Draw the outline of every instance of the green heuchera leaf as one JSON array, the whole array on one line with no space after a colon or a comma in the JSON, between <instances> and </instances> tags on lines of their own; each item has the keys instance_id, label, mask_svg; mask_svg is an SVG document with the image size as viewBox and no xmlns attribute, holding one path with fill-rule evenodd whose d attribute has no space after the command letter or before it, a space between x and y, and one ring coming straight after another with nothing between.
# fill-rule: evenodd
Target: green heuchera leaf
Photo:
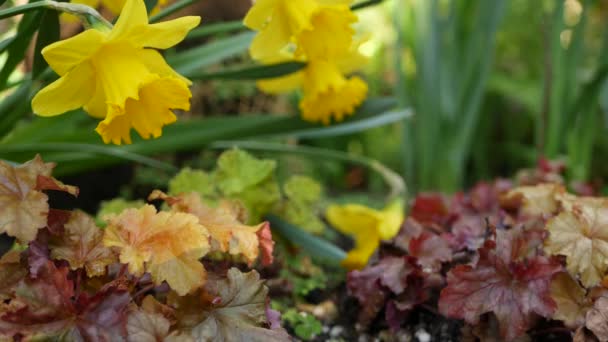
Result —
<instances>
[{"instance_id":1,"label":"green heuchera leaf","mask_svg":"<svg viewBox=\"0 0 608 342\"><path fill-rule=\"evenodd\" d=\"M186 193L196 191L204 197L213 197L217 195L217 192L214 184L212 175L202 170L195 170L187 167L183 169L169 181L168 190L170 195L177 195L181 193Z\"/></svg>"},{"instance_id":2,"label":"green heuchera leaf","mask_svg":"<svg viewBox=\"0 0 608 342\"><path fill-rule=\"evenodd\" d=\"M322 196L322 187L318 182L311 178L303 176L293 176L284 184L283 189L287 199L283 207L282 215L287 221L300 227L313 234L320 234L324 231L325 226L318 216L318 203Z\"/></svg>"},{"instance_id":3,"label":"green heuchera leaf","mask_svg":"<svg viewBox=\"0 0 608 342\"><path fill-rule=\"evenodd\" d=\"M322 187L318 182L311 178L304 176L291 176L284 185L284 191L286 196L291 200L300 202L311 203L317 202L321 198L322 194Z\"/></svg>"},{"instance_id":4,"label":"green heuchera leaf","mask_svg":"<svg viewBox=\"0 0 608 342\"><path fill-rule=\"evenodd\" d=\"M304 340L310 340L320 333L322 332L322 326L320 322L312 315L303 312L299 312L294 309L290 309L282 315L283 320L289 324L293 329L296 335L300 338Z\"/></svg>"},{"instance_id":5,"label":"green heuchera leaf","mask_svg":"<svg viewBox=\"0 0 608 342\"><path fill-rule=\"evenodd\" d=\"M268 214L276 204L280 201L281 196L279 187L273 176L265 181L252 187L247 188L238 194L228 195L229 199L239 200L247 209L249 214L248 223L259 223L264 215Z\"/></svg>"},{"instance_id":6,"label":"green heuchera leaf","mask_svg":"<svg viewBox=\"0 0 608 342\"><path fill-rule=\"evenodd\" d=\"M256 185L272 177L276 166L276 162L272 160L261 160L256 158L244 151L237 149L224 152L219 158L217 164L217 169L215 175L215 179L220 190L227 195L235 195L241 193L247 189Z\"/></svg>"},{"instance_id":7,"label":"green heuchera leaf","mask_svg":"<svg viewBox=\"0 0 608 342\"><path fill-rule=\"evenodd\" d=\"M324 231L325 227L324 223L319 218L315 209L309 205L294 201L288 201L285 205L282 215L287 221L313 234L320 234Z\"/></svg>"},{"instance_id":8,"label":"green heuchera leaf","mask_svg":"<svg viewBox=\"0 0 608 342\"><path fill-rule=\"evenodd\" d=\"M131 201L120 198L118 198L108 201L102 201L96 217L96 221L98 225L103 226L107 225L103 219L106 215L114 214L118 214L126 209L133 208L139 208L145 205L145 202L141 200L133 200Z\"/></svg>"}]
</instances>

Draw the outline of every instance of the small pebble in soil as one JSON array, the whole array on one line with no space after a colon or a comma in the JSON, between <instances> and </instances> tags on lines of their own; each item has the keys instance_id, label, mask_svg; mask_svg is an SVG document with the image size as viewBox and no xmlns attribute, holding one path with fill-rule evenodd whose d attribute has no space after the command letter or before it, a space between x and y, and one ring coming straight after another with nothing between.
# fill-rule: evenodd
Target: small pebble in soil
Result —
<instances>
[{"instance_id":1,"label":"small pebble in soil","mask_svg":"<svg viewBox=\"0 0 608 342\"><path fill-rule=\"evenodd\" d=\"M416 330L415 336L419 342L430 342L431 340L431 336L429 333L422 329L421 329L417 331Z\"/></svg>"},{"instance_id":2,"label":"small pebble in soil","mask_svg":"<svg viewBox=\"0 0 608 342\"><path fill-rule=\"evenodd\" d=\"M333 338L339 337L344 331L344 328L341 326L334 326L329 333L329 335Z\"/></svg>"}]
</instances>

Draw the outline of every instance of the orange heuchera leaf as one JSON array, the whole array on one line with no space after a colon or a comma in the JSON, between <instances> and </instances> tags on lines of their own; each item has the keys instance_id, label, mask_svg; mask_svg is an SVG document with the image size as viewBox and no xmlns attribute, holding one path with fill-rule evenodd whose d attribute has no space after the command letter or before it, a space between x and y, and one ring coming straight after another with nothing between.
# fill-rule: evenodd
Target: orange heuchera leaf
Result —
<instances>
[{"instance_id":1,"label":"orange heuchera leaf","mask_svg":"<svg viewBox=\"0 0 608 342\"><path fill-rule=\"evenodd\" d=\"M586 295L586 291L566 272L562 272L555 276L551 284L551 296L557 305L557 309L552 319L562 320L566 326L574 328L584 325L586 312L590 309L592 302Z\"/></svg>"},{"instance_id":2,"label":"orange heuchera leaf","mask_svg":"<svg viewBox=\"0 0 608 342\"><path fill-rule=\"evenodd\" d=\"M23 243L29 242L35 239L38 230L46 226L49 209L47 195L40 191L46 189L67 191L72 194L77 195L77 188L64 185L51 177L51 172L54 167L53 163L44 163L39 155L32 160L16 167L0 161L0 233L5 233L16 238Z\"/></svg>"},{"instance_id":3,"label":"orange heuchera leaf","mask_svg":"<svg viewBox=\"0 0 608 342\"><path fill-rule=\"evenodd\" d=\"M600 283L608 265L608 204L597 202L593 204L574 204L571 211L565 211L550 220L546 227L550 234L545 243L545 251L551 255L566 255L567 269L573 275L580 275L581 281L585 287L591 287Z\"/></svg>"},{"instance_id":4,"label":"orange heuchera leaf","mask_svg":"<svg viewBox=\"0 0 608 342\"><path fill-rule=\"evenodd\" d=\"M441 313L449 317L460 318L471 324L477 324L480 316L486 313L493 312L498 320L502 337L507 340L512 340L521 335L529 328L535 313L545 317L551 317L556 308L556 302L550 297L549 289L553 275L561 270L561 264L556 260L538 256L521 261L517 260L517 255L512 253L500 253L494 241L488 240L479 251L479 260L475 266L467 265L459 265L451 269L448 274L447 285L441 292L438 306ZM517 244L515 243L503 243L499 241L498 245ZM507 235L498 235L498 238L507 238Z\"/></svg>"},{"instance_id":5,"label":"orange heuchera leaf","mask_svg":"<svg viewBox=\"0 0 608 342\"><path fill-rule=\"evenodd\" d=\"M242 208L232 202L224 201L220 203L218 207L209 207L202 202L200 196L196 193L181 194L177 197L171 197L167 196L161 192L157 191L150 195L150 198L160 198L166 200L172 207L175 211L190 213L198 217L200 224L207 228L211 237L211 247L212 251L219 251L228 253L234 255L243 255L250 265L256 260L259 254L260 242L258 236L258 232L268 226L266 222L253 226L249 226L242 223L243 215ZM266 236L262 247L267 261L271 261L267 258L272 254L272 245L268 241L268 236ZM267 233L271 233L268 229Z\"/></svg>"},{"instance_id":6,"label":"orange heuchera leaf","mask_svg":"<svg viewBox=\"0 0 608 342\"><path fill-rule=\"evenodd\" d=\"M186 213L166 212L157 212L154 206L146 205L139 209L127 209L117 216L110 216L103 240L104 244L109 247L116 247L120 253L120 261L128 266L130 272L136 275L140 275L147 271L151 274L153 281L157 284L166 281L179 295L184 295L204 284L206 277L206 272L203 266L199 261L209 250L208 233L205 227L201 226L195 216Z\"/></svg>"},{"instance_id":7,"label":"orange heuchera leaf","mask_svg":"<svg viewBox=\"0 0 608 342\"><path fill-rule=\"evenodd\" d=\"M262 254L261 259L262 265L267 266L272 264L274 260L273 257L273 251L275 242L272 238L272 236L269 223L266 222L262 228L256 232L256 234L259 240L260 247Z\"/></svg>"},{"instance_id":8,"label":"orange heuchera leaf","mask_svg":"<svg viewBox=\"0 0 608 342\"><path fill-rule=\"evenodd\" d=\"M74 211L65 225L63 233L57 237L51 239L49 246L52 258L65 260L69 263L72 270L80 268L85 268L86 272L89 277L99 276L105 274L106 270L106 266L116 262L116 257L109 248L103 245L103 231L97 226L92 218L82 211Z\"/></svg>"}]
</instances>

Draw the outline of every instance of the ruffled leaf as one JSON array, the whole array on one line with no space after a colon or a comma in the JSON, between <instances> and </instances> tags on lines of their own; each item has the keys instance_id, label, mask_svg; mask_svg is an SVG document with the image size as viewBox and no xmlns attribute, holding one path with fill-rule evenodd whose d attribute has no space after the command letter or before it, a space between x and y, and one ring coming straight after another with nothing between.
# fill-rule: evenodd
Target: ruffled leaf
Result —
<instances>
[{"instance_id":1,"label":"ruffled leaf","mask_svg":"<svg viewBox=\"0 0 608 342\"><path fill-rule=\"evenodd\" d=\"M549 232L549 236L545 244L545 251L550 254L566 256L567 268L572 275L580 275L583 286L590 287L598 284L604 276L608 263L608 202L595 202L591 204L580 202L582 203L573 206L571 211L562 212L548 222L546 228Z\"/></svg>"},{"instance_id":2,"label":"ruffled leaf","mask_svg":"<svg viewBox=\"0 0 608 342\"><path fill-rule=\"evenodd\" d=\"M107 266L117 261L116 257L109 248L105 247L102 242L103 238L103 231L97 226L92 218L82 211L74 211L69 220L64 226L64 232L59 236L51 239L49 246L51 251L51 258L65 260L69 263L72 270L84 268L89 277L105 275Z\"/></svg>"},{"instance_id":3,"label":"ruffled leaf","mask_svg":"<svg viewBox=\"0 0 608 342\"><path fill-rule=\"evenodd\" d=\"M494 241L488 240L479 251L479 260L475 266L467 265L459 265L453 268L448 272L447 285L441 292L438 306L441 313L449 317L464 319L467 323L477 324L481 315L490 312L494 313L499 323L501 335L504 339L512 340L519 336L523 335L530 326L534 313L546 317L551 317L557 307L549 292L552 277L561 270L561 265L558 261L539 256L521 261L516 261L516 256L512 252L500 253ZM504 244L499 241L499 245Z\"/></svg>"},{"instance_id":4,"label":"ruffled leaf","mask_svg":"<svg viewBox=\"0 0 608 342\"><path fill-rule=\"evenodd\" d=\"M241 273L237 268L231 268L228 272L226 278L208 282L203 290L195 295L178 298L174 298L172 304L176 307L181 331L189 331L192 337L198 341L290 341L289 337L284 330L263 328L269 324L266 314L266 301L268 289L264 286L256 271Z\"/></svg>"},{"instance_id":5,"label":"ruffled leaf","mask_svg":"<svg viewBox=\"0 0 608 342\"><path fill-rule=\"evenodd\" d=\"M159 284L165 281L175 290L182 295L186 294L199 287L205 282L206 272L203 266L198 260L208 252L209 248L208 239L209 235L205 227L201 226L195 216L186 213L170 212L157 212L153 206L147 205L139 209L128 209L119 215L110 218L105 233L103 241L107 247L116 247L120 254L120 262L128 264L130 272L136 275L142 275L144 271L149 271L155 284Z\"/></svg>"},{"instance_id":6,"label":"ruffled leaf","mask_svg":"<svg viewBox=\"0 0 608 342\"><path fill-rule=\"evenodd\" d=\"M50 176L55 164L43 162L39 155L32 160L16 167L0 161L0 233L5 233L18 239L22 244L34 240L39 229L46 226L49 209L47 195L40 191L47 189L65 191L77 195L77 188L64 185Z\"/></svg>"},{"instance_id":7,"label":"ruffled leaf","mask_svg":"<svg viewBox=\"0 0 608 342\"><path fill-rule=\"evenodd\" d=\"M258 232L269 225L265 222L254 226L250 226L243 223L244 219L244 214L240 207L233 203L225 201L221 202L218 207L210 207L203 203L199 195L195 193L182 194L176 197L170 197L159 191L156 191L151 194L150 199L160 198L166 200L172 207L174 211L192 214L198 218L198 222L208 230L211 238L211 251L217 251L231 254L232 255L242 255L250 265L256 260L259 254L260 246L260 242L258 236ZM265 257L269 257L268 253L271 252L271 244L266 240L263 245Z\"/></svg>"}]
</instances>

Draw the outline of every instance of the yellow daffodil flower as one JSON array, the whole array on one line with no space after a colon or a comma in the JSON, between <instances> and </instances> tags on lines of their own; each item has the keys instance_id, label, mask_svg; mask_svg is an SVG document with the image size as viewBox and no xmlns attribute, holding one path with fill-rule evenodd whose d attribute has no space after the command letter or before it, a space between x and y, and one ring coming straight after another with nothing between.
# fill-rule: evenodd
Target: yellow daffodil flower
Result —
<instances>
[{"instance_id":1,"label":"yellow daffodil flower","mask_svg":"<svg viewBox=\"0 0 608 342\"><path fill-rule=\"evenodd\" d=\"M302 31L302 30L311 26L310 19L311 16L318 6L318 3L314 0L257 0L244 19L244 25L252 29L258 31L250 47L250 53L252 58L264 61L272 58L278 54L287 44L291 42L293 37Z\"/></svg>"},{"instance_id":2,"label":"yellow daffodil flower","mask_svg":"<svg viewBox=\"0 0 608 342\"><path fill-rule=\"evenodd\" d=\"M117 23L111 30L105 31L90 29L68 39L51 44L42 50L42 54L53 70L62 77L40 91L31 102L35 113L41 116L54 116L82 107L93 117L104 119L96 129L106 143L130 143L130 128L134 128L144 138L157 137L161 135L162 126L176 120L170 109L189 109L191 93L188 89L189 81L171 69L157 50L169 48L184 39L189 30L197 26L201 17L190 16L155 24L148 24L148 18L143 0L127 0Z\"/></svg>"},{"instance_id":3,"label":"yellow daffodil flower","mask_svg":"<svg viewBox=\"0 0 608 342\"><path fill-rule=\"evenodd\" d=\"M311 22L313 14L322 6L342 5L347 7L351 0L257 0L249 11L244 19L244 25L258 32L250 47L250 54L254 60L267 61L277 56L288 44L293 42L294 37L306 29L312 29L314 23Z\"/></svg>"},{"instance_id":4,"label":"yellow daffodil flower","mask_svg":"<svg viewBox=\"0 0 608 342\"><path fill-rule=\"evenodd\" d=\"M298 33L290 32L295 47L291 53L280 50L283 46L265 50L266 55L255 54L257 47L252 44L251 53L254 58L261 58L264 63L274 63L287 60L295 60L307 62L307 67L301 71L287 76L258 82L258 86L264 91L270 93L284 93L300 88L304 91L299 106L303 120L328 124L333 120L339 121L354 113L355 108L361 104L367 95L368 88L366 83L358 77L347 78L345 74L354 71L364 59L358 52L359 42L353 41L354 31L351 25L358 20L348 6L349 1L317 1L316 6L307 17L307 25L300 25ZM252 8L250 15L258 13Z\"/></svg>"},{"instance_id":5,"label":"yellow daffodil flower","mask_svg":"<svg viewBox=\"0 0 608 342\"><path fill-rule=\"evenodd\" d=\"M360 269L364 267L379 245L381 240L388 240L394 237L399 231L404 219L404 210L402 200L398 200L393 202L384 209L380 211L358 204L334 205L330 206L326 212L326 217L330 224L342 233L350 235L355 239L355 247L348 253L346 258L342 261L342 265L349 269Z\"/></svg>"}]
</instances>

